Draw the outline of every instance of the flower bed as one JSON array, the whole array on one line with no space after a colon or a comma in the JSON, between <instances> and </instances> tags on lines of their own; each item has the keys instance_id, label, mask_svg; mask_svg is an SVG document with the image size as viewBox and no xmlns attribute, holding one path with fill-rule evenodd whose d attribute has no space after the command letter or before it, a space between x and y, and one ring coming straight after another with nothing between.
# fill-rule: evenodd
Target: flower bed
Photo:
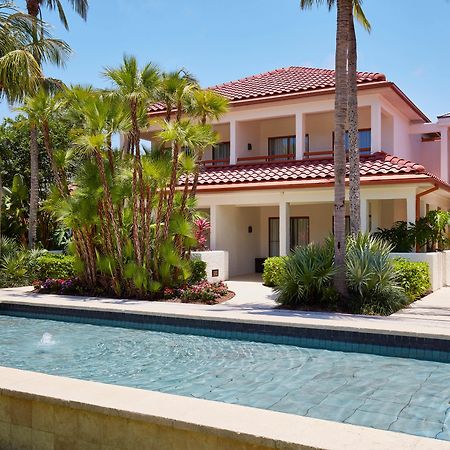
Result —
<instances>
[{"instance_id":1,"label":"flower bed","mask_svg":"<svg viewBox=\"0 0 450 450\"><path fill-rule=\"evenodd\" d=\"M147 300L163 301L185 303L195 303L212 304L221 303L228 300L235 295L229 291L225 283L221 282L210 283L204 280L194 284L189 284L175 288L165 288L163 292L159 295L146 298L138 297L138 299ZM112 293L108 291L89 292L85 290L79 278L75 277L67 279L47 279L42 282L36 280L33 284L36 292L46 294L71 295L81 295L79 296L92 295L102 297L115 297Z\"/></svg>"}]
</instances>

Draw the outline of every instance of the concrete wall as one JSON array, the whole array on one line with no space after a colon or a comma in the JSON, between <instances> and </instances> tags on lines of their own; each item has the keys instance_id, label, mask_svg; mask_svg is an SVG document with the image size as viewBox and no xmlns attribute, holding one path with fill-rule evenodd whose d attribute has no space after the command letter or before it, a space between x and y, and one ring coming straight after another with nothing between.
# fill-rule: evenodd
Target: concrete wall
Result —
<instances>
[{"instance_id":1,"label":"concrete wall","mask_svg":"<svg viewBox=\"0 0 450 450\"><path fill-rule=\"evenodd\" d=\"M219 219L217 224L216 241L216 249L225 250L229 252L229 275L232 276L240 275L254 272L254 260L258 250L260 236L259 217L259 208L253 207L219 206L217 212ZM248 231L251 226L251 232Z\"/></svg>"},{"instance_id":2,"label":"concrete wall","mask_svg":"<svg viewBox=\"0 0 450 450\"><path fill-rule=\"evenodd\" d=\"M191 253L192 258L198 258L205 262L206 262L206 266L207 280L210 282L215 282L228 280L229 276L229 253L226 251L210 251L195 251ZM215 276L213 274L216 269L219 275Z\"/></svg>"},{"instance_id":3,"label":"concrete wall","mask_svg":"<svg viewBox=\"0 0 450 450\"><path fill-rule=\"evenodd\" d=\"M435 291L445 286L450 286L450 251L443 251L445 252L423 253L391 253L392 257L401 257L416 262L426 262L429 267L431 286L432 290Z\"/></svg>"}]
</instances>

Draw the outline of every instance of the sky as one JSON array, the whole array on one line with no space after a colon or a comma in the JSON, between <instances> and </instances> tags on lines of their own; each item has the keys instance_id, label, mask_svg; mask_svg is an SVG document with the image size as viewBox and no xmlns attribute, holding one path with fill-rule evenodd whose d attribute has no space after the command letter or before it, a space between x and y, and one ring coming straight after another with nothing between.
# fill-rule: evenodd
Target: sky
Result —
<instances>
[{"instance_id":1,"label":"sky","mask_svg":"<svg viewBox=\"0 0 450 450\"><path fill-rule=\"evenodd\" d=\"M70 27L69 32L65 31L54 12L43 11L43 18L51 24L53 36L66 40L74 50L64 69L45 67L46 75L61 79L66 83L92 84L97 87L108 87L108 83L101 74L105 67L119 65L124 54L134 54L141 63L154 62L164 71L184 67L196 76L202 86L206 87L274 69L293 65L324 68L333 68L334 62L336 10L329 11L325 6L304 11L300 10L298 0L91 0L86 23L72 12L69 0L61 0L65 5ZM358 70L381 72L400 87L433 121L437 115L450 111L450 52L448 46L450 39L450 0L364 0L363 7L372 27L370 35L358 25ZM3 100L0 106L0 116L11 115ZM25 0L15 0L20 7L25 7Z\"/></svg>"}]
</instances>

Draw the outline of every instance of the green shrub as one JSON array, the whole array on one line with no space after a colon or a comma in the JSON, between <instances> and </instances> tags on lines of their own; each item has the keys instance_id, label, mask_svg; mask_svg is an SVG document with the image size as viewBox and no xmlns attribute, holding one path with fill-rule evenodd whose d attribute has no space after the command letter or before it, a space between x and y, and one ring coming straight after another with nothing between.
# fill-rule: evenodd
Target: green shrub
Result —
<instances>
[{"instance_id":1,"label":"green shrub","mask_svg":"<svg viewBox=\"0 0 450 450\"><path fill-rule=\"evenodd\" d=\"M401 285L410 301L413 301L425 295L431 288L429 269L428 263L422 262L413 262L403 258L397 258L393 260L393 265L395 269L397 282Z\"/></svg>"},{"instance_id":2,"label":"green shrub","mask_svg":"<svg viewBox=\"0 0 450 450\"><path fill-rule=\"evenodd\" d=\"M355 237L350 236L347 241L346 268L347 285L351 299L350 303L354 312L366 314L373 314L390 315L408 304L408 300L403 289L398 281L393 261L390 257L392 246L381 239L367 234L360 234Z\"/></svg>"},{"instance_id":3,"label":"green shrub","mask_svg":"<svg viewBox=\"0 0 450 450\"><path fill-rule=\"evenodd\" d=\"M206 279L207 278L206 267L207 266L206 262L200 259L200 258L195 257L190 260L191 274L191 275L188 281L189 284L196 284Z\"/></svg>"},{"instance_id":4,"label":"green shrub","mask_svg":"<svg viewBox=\"0 0 450 450\"><path fill-rule=\"evenodd\" d=\"M266 286L273 287L277 286L280 282L283 274L284 273L286 257L275 256L265 259L264 264L264 268L262 277L263 281Z\"/></svg>"},{"instance_id":5,"label":"green shrub","mask_svg":"<svg viewBox=\"0 0 450 450\"><path fill-rule=\"evenodd\" d=\"M416 238L414 229L408 226L408 223L404 221L397 221L391 228L381 229L380 228L373 234L378 238L388 243L392 246L392 251L397 252L411 252L414 247Z\"/></svg>"},{"instance_id":6,"label":"green shrub","mask_svg":"<svg viewBox=\"0 0 450 450\"><path fill-rule=\"evenodd\" d=\"M275 288L277 295L277 302L283 305L290 306L298 306L310 304L317 304L325 301L329 303L336 299L336 295L331 286L332 281L335 271L333 260L334 254L332 241L328 240L323 244L310 244L306 246L297 247L285 260L284 267L279 283Z\"/></svg>"},{"instance_id":7,"label":"green shrub","mask_svg":"<svg viewBox=\"0 0 450 450\"><path fill-rule=\"evenodd\" d=\"M66 279L72 277L75 271L74 268L75 258L72 256L47 253L37 258L35 266L35 278L40 280L53 279Z\"/></svg>"},{"instance_id":8,"label":"green shrub","mask_svg":"<svg viewBox=\"0 0 450 450\"><path fill-rule=\"evenodd\" d=\"M23 247L22 247L13 240L9 238L1 237L0 240L0 288L15 287L30 285L35 277L36 260L46 251L40 250L29 250Z\"/></svg>"}]
</instances>

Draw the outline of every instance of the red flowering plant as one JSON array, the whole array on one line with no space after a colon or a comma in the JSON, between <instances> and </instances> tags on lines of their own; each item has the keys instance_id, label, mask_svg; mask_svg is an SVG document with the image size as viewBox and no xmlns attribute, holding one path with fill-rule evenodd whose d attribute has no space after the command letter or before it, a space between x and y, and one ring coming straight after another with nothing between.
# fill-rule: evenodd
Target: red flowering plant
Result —
<instances>
[{"instance_id":1,"label":"red flowering plant","mask_svg":"<svg viewBox=\"0 0 450 450\"><path fill-rule=\"evenodd\" d=\"M194 228L195 226L194 233L195 238L197 241L197 250L207 250L208 234L211 227L208 219L202 218L198 218L194 220Z\"/></svg>"}]
</instances>

